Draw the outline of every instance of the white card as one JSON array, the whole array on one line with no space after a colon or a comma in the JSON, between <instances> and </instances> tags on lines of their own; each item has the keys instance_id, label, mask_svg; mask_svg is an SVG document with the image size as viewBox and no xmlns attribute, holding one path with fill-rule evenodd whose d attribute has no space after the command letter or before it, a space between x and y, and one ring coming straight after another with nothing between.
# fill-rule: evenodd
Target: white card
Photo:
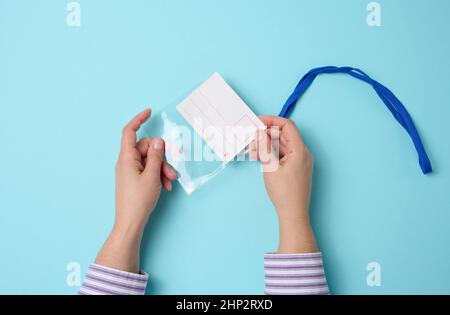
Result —
<instances>
[{"instance_id":1,"label":"white card","mask_svg":"<svg viewBox=\"0 0 450 315\"><path fill-rule=\"evenodd\" d=\"M176 107L179 112L222 161L229 162L249 144L254 140L258 129L266 130L266 127L261 121L218 73L214 73L211 77L204 82Z\"/></svg>"}]
</instances>

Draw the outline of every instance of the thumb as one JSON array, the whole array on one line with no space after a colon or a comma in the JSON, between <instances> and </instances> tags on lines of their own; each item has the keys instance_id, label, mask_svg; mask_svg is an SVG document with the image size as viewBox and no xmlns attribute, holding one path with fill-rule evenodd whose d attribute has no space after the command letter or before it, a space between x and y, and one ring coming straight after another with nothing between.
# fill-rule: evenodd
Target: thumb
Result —
<instances>
[{"instance_id":1,"label":"thumb","mask_svg":"<svg viewBox=\"0 0 450 315\"><path fill-rule=\"evenodd\" d=\"M259 130L257 133L257 154L262 166L263 172L273 172L277 170L279 165L279 159L278 140L274 137L273 142L265 130Z\"/></svg>"},{"instance_id":2,"label":"thumb","mask_svg":"<svg viewBox=\"0 0 450 315\"><path fill-rule=\"evenodd\" d=\"M144 171L145 176L154 176L159 182L161 170L163 160L164 148L165 145L163 140L159 138L153 138L150 142L148 147L146 159L146 163Z\"/></svg>"}]
</instances>

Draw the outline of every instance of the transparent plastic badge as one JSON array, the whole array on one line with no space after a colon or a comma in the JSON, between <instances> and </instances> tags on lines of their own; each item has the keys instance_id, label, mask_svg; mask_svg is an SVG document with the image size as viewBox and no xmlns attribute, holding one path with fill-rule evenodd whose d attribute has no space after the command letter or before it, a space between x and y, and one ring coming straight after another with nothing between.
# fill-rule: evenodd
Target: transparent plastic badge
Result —
<instances>
[{"instance_id":1,"label":"transparent plastic badge","mask_svg":"<svg viewBox=\"0 0 450 315\"><path fill-rule=\"evenodd\" d=\"M222 171L228 162L245 159L246 155L242 153L255 138L256 130L265 130L266 126L261 121L218 73L214 73L187 97L176 106L170 106L154 115L145 129L144 137L160 137L164 139L166 144L165 158L178 174L178 180L185 191L189 194L210 180Z\"/></svg>"},{"instance_id":2,"label":"transparent plastic badge","mask_svg":"<svg viewBox=\"0 0 450 315\"><path fill-rule=\"evenodd\" d=\"M176 172L178 176L178 181L186 192L190 194L198 188L213 178L223 170L226 165L194 130L180 114L175 107L170 107L158 112L153 113L149 122L145 124L141 137L161 137L165 142L165 156L166 160Z\"/></svg>"}]
</instances>

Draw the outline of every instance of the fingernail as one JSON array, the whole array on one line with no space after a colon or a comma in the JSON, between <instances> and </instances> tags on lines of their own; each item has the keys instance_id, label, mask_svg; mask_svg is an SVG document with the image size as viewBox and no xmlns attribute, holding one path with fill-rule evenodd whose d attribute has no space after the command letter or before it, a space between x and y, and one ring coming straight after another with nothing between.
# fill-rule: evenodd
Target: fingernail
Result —
<instances>
[{"instance_id":1,"label":"fingernail","mask_svg":"<svg viewBox=\"0 0 450 315\"><path fill-rule=\"evenodd\" d=\"M162 139L161 139L157 138L159 139L154 139L153 144L153 148L157 150L161 150L163 147L163 143Z\"/></svg>"}]
</instances>

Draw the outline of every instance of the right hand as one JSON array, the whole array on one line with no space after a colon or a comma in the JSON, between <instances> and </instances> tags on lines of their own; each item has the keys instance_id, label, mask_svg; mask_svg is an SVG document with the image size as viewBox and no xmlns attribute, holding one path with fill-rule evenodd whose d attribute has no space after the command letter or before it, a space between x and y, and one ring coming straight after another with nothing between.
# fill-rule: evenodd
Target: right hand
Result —
<instances>
[{"instance_id":1,"label":"right hand","mask_svg":"<svg viewBox=\"0 0 450 315\"><path fill-rule=\"evenodd\" d=\"M269 196L277 211L280 228L280 240L279 253L313 252L317 250L309 219L309 203L310 199L313 165L313 158L303 142L295 124L292 120L287 119L276 116L260 116L261 121L267 126L267 131L259 131L257 141L250 146L250 155L260 160L263 168L265 185ZM279 142L279 157L275 155L271 142L275 140Z\"/></svg>"}]
</instances>

